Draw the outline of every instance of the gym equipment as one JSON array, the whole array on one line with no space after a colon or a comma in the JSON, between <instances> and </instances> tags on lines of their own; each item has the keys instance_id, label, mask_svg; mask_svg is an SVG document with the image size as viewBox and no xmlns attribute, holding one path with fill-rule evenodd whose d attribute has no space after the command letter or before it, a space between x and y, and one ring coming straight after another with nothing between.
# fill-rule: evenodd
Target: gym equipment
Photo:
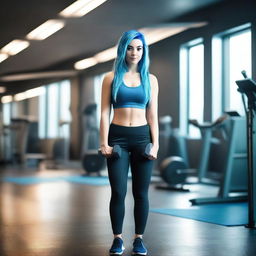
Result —
<instances>
[{"instance_id":1,"label":"gym equipment","mask_svg":"<svg viewBox=\"0 0 256 256\"><path fill-rule=\"evenodd\" d=\"M231 195L232 192L247 192L247 176L245 171L246 167L247 154L246 153L246 141L244 129L245 129L245 118L240 116L236 116L228 115L224 122L222 124L222 129L225 134L225 141L221 144L225 151L224 153L225 157L223 164L222 176L220 180L218 193L216 197L206 198L201 198L191 199L190 202L194 205L213 203L235 202L244 201L247 197L243 195L238 193Z\"/></svg>"},{"instance_id":2,"label":"gym equipment","mask_svg":"<svg viewBox=\"0 0 256 256\"><path fill-rule=\"evenodd\" d=\"M165 182L169 185L167 188L168 189L185 191L183 187L178 188L177 185L182 184L184 183L188 174L188 167L187 165L181 157L177 156L172 156L163 160L160 170L161 170L161 176ZM157 188L163 188L158 186L157 186Z\"/></svg>"},{"instance_id":3,"label":"gym equipment","mask_svg":"<svg viewBox=\"0 0 256 256\"><path fill-rule=\"evenodd\" d=\"M105 160L102 156L98 155L98 153L96 154L97 151L91 150L92 151L87 151L85 155L83 156L82 163L83 167L86 172L86 174L90 175L92 173L97 173L99 177L100 175L101 177L100 170L104 167L105 161Z\"/></svg>"},{"instance_id":4,"label":"gym equipment","mask_svg":"<svg viewBox=\"0 0 256 256\"><path fill-rule=\"evenodd\" d=\"M49 169L62 169L67 167L69 163L69 149L70 145L69 136L69 127L71 123L71 120L60 120L59 123L60 133L58 137L54 139L52 150L52 157L51 161L47 161L46 168Z\"/></svg>"},{"instance_id":5,"label":"gym equipment","mask_svg":"<svg viewBox=\"0 0 256 256\"><path fill-rule=\"evenodd\" d=\"M119 145L115 145L114 144L112 153L110 157L114 157L112 158L117 159L121 157L121 155L122 151L120 146ZM100 149L98 151L99 155L103 156L103 155Z\"/></svg>"},{"instance_id":6,"label":"gym equipment","mask_svg":"<svg viewBox=\"0 0 256 256\"><path fill-rule=\"evenodd\" d=\"M158 157L156 161L157 168L158 170L157 175L161 174L160 175L164 181L168 186L162 185L156 186L156 188L163 189L180 190L185 191L182 184L185 179L184 171L181 176L180 171L188 168L189 164L188 165L188 160L185 142L185 137L180 135L178 129L172 129L171 122L172 124L172 120L171 116L163 116L159 118L159 146Z\"/></svg>"},{"instance_id":7,"label":"gym equipment","mask_svg":"<svg viewBox=\"0 0 256 256\"><path fill-rule=\"evenodd\" d=\"M42 151L42 141L39 137L38 121L30 117L30 119L28 129L28 135L26 144L26 148L25 159L24 163L26 167L40 167L40 163L46 159L46 155Z\"/></svg>"},{"instance_id":8,"label":"gym equipment","mask_svg":"<svg viewBox=\"0 0 256 256\"><path fill-rule=\"evenodd\" d=\"M122 153L122 150L120 146L119 145L115 145L114 144L113 149L111 156L112 157L116 159L120 158ZM148 143L145 148L143 152L142 151L142 155L146 158L148 158L150 155L149 154L152 147L152 143ZM99 155L103 156L103 155L100 149L99 148L98 153Z\"/></svg>"},{"instance_id":9,"label":"gym equipment","mask_svg":"<svg viewBox=\"0 0 256 256\"><path fill-rule=\"evenodd\" d=\"M239 88L238 90L242 95L246 95L248 99L248 104L246 109L247 133L247 152L248 156L247 158L248 180L248 205L249 203L248 212L248 223L245 227L251 228L255 228L255 223L256 213L255 209L256 201L254 193L256 192L256 188L255 179L256 171L253 164L254 155L253 152L253 139L254 141L253 135L254 133L253 128L254 122L253 117L256 110L256 82L251 79L247 78L245 71L241 71L245 79L236 81Z\"/></svg>"},{"instance_id":10,"label":"gym equipment","mask_svg":"<svg viewBox=\"0 0 256 256\"><path fill-rule=\"evenodd\" d=\"M66 140L63 138L56 138L53 144L53 148L52 153L53 157L53 162L54 162L52 166L50 167L53 169L59 169L61 164L62 163L66 162L66 156L65 152L66 144Z\"/></svg>"},{"instance_id":11,"label":"gym equipment","mask_svg":"<svg viewBox=\"0 0 256 256\"><path fill-rule=\"evenodd\" d=\"M4 144L4 162L19 163L23 164L25 167L38 166L39 163L46 158L45 154L42 154L40 140L38 134L38 122L34 120L29 117L24 117L22 118L12 118L10 124L3 126Z\"/></svg>"},{"instance_id":12,"label":"gym equipment","mask_svg":"<svg viewBox=\"0 0 256 256\"><path fill-rule=\"evenodd\" d=\"M208 163L209 159L210 148L212 141L212 134L213 130L219 128L226 117L226 115L223 115L214 122L212 123L206 123L200 124L195 120L190 120L189 122L199 128L201 132L202 136L203 145L202 146L198 171L194 169L189 169L189 165L187 153L185 140L185 136L182 136L175 130L170 138L170 144L175 145L172 147L176 148L176 152L162 161L159 167L160 174L163 179L168 185L167 187L157 186L157 188L172 190L189 191L188 189L184 189L183 185L187 184L187 178L189 175L193 175L197 174L198 178L198 183L209 183L209 180L206 181ZM210 183L217 183L211 180Z\"/></svg>"},{"instance_id":13,"label":"gym equipment","mask_svg":"<svg viewBox=\"0 0 256 256\"><path fill-rule=\"evenodd\" d=\"M8 132L10 137L10 160L12 163L16 163L16 162L20 163L24 163L25 161L26 148L27 144L28 137L29 123L30 123L28 119L24 118L12 118L11 120L11 124L7 126L5 126L5 129L9 131Z\"/></svg>"},{"instance_id":14,"label":"gym equipment","mask_svg":"<svg viewBox=\"0 0 256 256\"><path fill-rule=\"evenodd\" d=\"M141 154L146 158L148 158L150 155L150 151L153 145L152 143L148 143L145 148L144 152Z\"/></svg>"},{"instance_id":15,"label":"gym equipment","mask_svg":"<svg viewBox=\"0 0 256 256\"><path fill-rule=\"evenodd\" d=\"M5 163L12 162L12 142L11 138L12 128L11 124L7 125L3 125L2 128L1 134L3 138L2 141L2 157L1 162Z\"/></svg>"},{"instance_id":16,"label":"gym equipment","mask_svg":"<svg viewBox=\"0 0 256 256\"><path fill-rule=\"evenodd\" d=\"M85 150L84 154L82 158L82 165L86 173L86 174L97 173L99 177L100 175L100 171L102 170L106 163L105 162L105 158L100 155L99 155L98 151L99 145L99 130L97 126L97 121L96 114L97 104L93 103L86 106L83 113L85 115L86 119L85 128L86 132L84 138L84 150Z\"/></svg>"},{"instance_id":17,"label":"gym equipment","mask_svg":"<svg viewBox=\"0 0 256 256\"><path fill-rule=\"evenodd\" d=\"M159 118L159 145L158 156L155 162L156 168L157 169L159 169L159 167L161 163L164 159L170 155L175 155L177 154L173 154L172 151L173 147L170 147L170 139L173 133L173 130L171 126L172 120L171 116L167 115ZM157 173L155 174L159 175L159 174L158 170Z\"/></svg>"},{"instance_id":18,"label":"gym equipment","mask_svg":"<svg viewBox=\"0 0 256 256\"><path fill-rule=\"evenodd\" d=\"M193 125L199 129L202 135L203 141L203 143L201 151L200 160L198 170L198 182L201 183L212 184L212 183L213 182L206 181L209 158L211 144L212 136L213 131L217 129L221 129L222 127L223 122L228 118L227 113L232 114L228 112L225 113L225 114L221 116L212 123L208 122L205 122L201 124L199 124L197 120L189 120L189 123ZM213 183L214 184L216 184L216 182Z\"/></svg>"}]
</instances>

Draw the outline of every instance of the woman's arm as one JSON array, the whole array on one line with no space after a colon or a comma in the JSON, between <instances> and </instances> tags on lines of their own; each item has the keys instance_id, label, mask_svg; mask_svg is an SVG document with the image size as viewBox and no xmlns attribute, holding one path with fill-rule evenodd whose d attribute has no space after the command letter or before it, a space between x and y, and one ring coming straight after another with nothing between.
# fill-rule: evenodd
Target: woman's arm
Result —
<instances>
[{"instance_id":1,"label":"woman's arm","mask_svg":"<svg viewBox=\"0 0 256 256\"><path fill-rule=\"evenodd\" d=\"M147 121L150 127L150 130L152 138L152 142L153 146L150 153L151 157L151 159L155 159L157 158L157 154L159 147L159 134L158 115L158 91L159 91L157 78L153 75L150 74L151 94L151 100L147 109L146 114Z\"/></svg>"},{"instance_id":2,"label":"woman's arm","mask_svg":"<svg viewBox=\"0 0 256 256\"><path fill-rule=\"evenodd\" d=\"M108 137L110 121L111 101L111 86L113 79L113 72L110 72L104 77L102 85L101 100L101 108L100 129L100 147L102 154L106 155L111 154L112 150L112 149L108 144Z\"/></svg>"}]
</instances>

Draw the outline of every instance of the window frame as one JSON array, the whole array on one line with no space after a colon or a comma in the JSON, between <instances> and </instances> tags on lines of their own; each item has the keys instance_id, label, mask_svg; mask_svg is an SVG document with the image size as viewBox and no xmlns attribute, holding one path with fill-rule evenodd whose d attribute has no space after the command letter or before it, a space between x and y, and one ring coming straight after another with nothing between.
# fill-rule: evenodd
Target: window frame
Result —
<instances>
[{"instance_id":1,"label":"window frame","mask_svg":"<svg viewBox=\"0 0 256 256\"><path fill-rule=\"evenodd\" d=\"M248 23L241 25L224 31L216 34L212 38L212 112L212 122L230 108L230 104L229 89L230 81L229 76L230 66L230 58L229 54L230 50L230 39L232 36L241 34L249 30L252 32L252 23ZM221 105L219 108L214 98L218 96L221 100ZM251 69L252 72L252 66ZM225 70L225 72L222 71Z\"/></svg>"},{"instance_id":2,"label":"window frame","mask_svg":"<svg viewBox=\"0 0 256 256\"><path fill-rule=\"evenodd\" d=\"M48 125L49 117L49 110L50 112L49 105L49 100L50 86L55 85L57 86L57 114L57 122L60 122L61 118L61 94L61 85L67 81L69 82L70 90L70 96L71 98L71 82L69 79L67 79L59 81L43 86L45 89L45 94L40 96L39 102L39 137L43 139L48 139L57 138L63 136L59 123L55 124L57 125L56 134L55 136L49 135L49 123ZM42 125L40 121L43 119L45 121ZM43 118L41 118L40 119L41 115L43 115ZM71 99L70 99L69 104L71 103ZM40 111L42 107L43 111Z\"/></svg>"},{"instance_id":3,"label":"window frame","mask_svg":"<svg viewBox=\"0 0 256 256\"><path fill-rule=\"evenodd\" d=\"M180 112L180 128L181 134L186 135L190 135L188 136L193 137L189 133L189 126L190 124L188 123L189 119L190 112L189 109L190 101L189 97L190 85L189 77L190 79L189 62L190 62L189 57L189 52L191 48L197 46L201 44L204 46L204 42L203 38L201 37L196 39L195 39L181 45L180 50L180 54L179 61L180 59L179 72L179 79L180 83L179 88L180 102L179 106ZM198 136L194 137L198 139ZM203 68L204 68L204 62L203 64ZM203 103L204 101L204 96L203 98ZM204 74L204 70L203 69L203 74ZM204 47L204 51L205 51L205 47ZM203 60L205 62L204 57ZM203 80L204 82L204 77ZM203 115L204 117L204 112Z\"/></svg>"}]
</instances>

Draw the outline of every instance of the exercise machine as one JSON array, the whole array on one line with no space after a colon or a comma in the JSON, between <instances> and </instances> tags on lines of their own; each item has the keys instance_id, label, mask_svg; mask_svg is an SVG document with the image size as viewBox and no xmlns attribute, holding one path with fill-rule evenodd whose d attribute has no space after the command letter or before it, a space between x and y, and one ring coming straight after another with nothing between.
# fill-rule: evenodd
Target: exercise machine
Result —
<instances>
[{"instance_id":1,"label":"exercise machine","mask_svg":"<svg viewBox=\"0 0 256 256\"><path fill-rule=\"evenodd\" d=\"M106 164L105 161L104 157L98 153L99 143L99 130L97 126L97 120L96 116L97 104L93 103L86 106L83 113L85 117L85 130L84 141L83 145L84 153L82 159L82 165L87 175L90 175L91 173L95 173L99 175L100 177L100 172Z\"/></svg>"},{"instance_id":2,"label":"exercise machine","mask_svg":"<svg viewBox=\"0 0 256 256\"><path fill-rule=\"evenodd\" d=\"M190 164L189 163L186 142L187 138L184 136L179 134L179 130L173 130L173 134L171 135L169 140L170 142L170 155L162 161L159 167L160 174L163 179L167 184L167 186L157 186L157 188L162 188L171 190L190 191L183 186L190 183L186 180L190 176L197 177L197 181L192 183L211 183L216 184L216 181L212 180L210 181L206 179L208 172L208 165L210 150L211 145L213 140L212 135L213 130L220 129L222 124L226 118L226 114L225 114L212 123L207 123L199 124L197 120L190 120L189 123L195 126L200 129L202 136L202 147L200 156L200 160L198 170L189 168Z\"/></svg>"},{"instance_id":3,"label":"exercise machine","mask_svg":"<svg viewBox=\"0 0 256 256\"><path fill-rule=\"evenodd\" d=\"M24 118L12 118L10 124L4 126L5 136L5 144L6 146L5 150L5 154L7 162L16 163L24 163L25 161L26 148L27 144L28 137L29 123L30 123L28 119ZM7 146L8 144L11 146Z\"/></svg>"},{"instance_id":4,"label":"exercise machine","mask_svg":"<svg viewBox=\"0 0 256 256\"><path fill-rule=\"evenodd\" d=\"M254 161L253 161L256 157L254 154L253 147L255 138L254 133L255 135L254 128L254 116L256 112L256 82L251 79L247 78L245 71L241 71L245 79L236 81L239 88L238 90L244 97L244 93L247 97L248 101L247 108L243 97L243 101L245 108L246 112L247 130L247 150L248 158L247 156L248 188L248 223L245 227L251 228L255 228L256 210L255 211L256 203L256 199L255 195L256 191L256 170L254 166Z\"/></svg>"},{"instance_id":5,"label":"exercise machine","mask_svg":"<svg viewBox=\"0 0 256 256\"><path fill-rule=\"evenodd\" d=\"M225 134L225 139L222 145L223 149L224 149L223 153L225 156L223 164L223 168L221 173L221 177L219 185L219 189L216 197L202 198L191 199L190 202L194 205L214 203L245 201L247 196L242 194L247 192L247 175L245 171L246 167L247 156L246 149L245 118L241 116L229 115L222 124L222 128Z\"/></svg>"},{"instance_id":6,"label":"exercise machine","mask_svg":"<svg viewBox=\"0 0 256 256\"><path fill-rule=\"evenodd\" d=\"M163 116L162 115L159 119L159 148L157 160L155 161L156 163L157 168L159 168L160 165L163 160L170 155L170 150L171 152L172 148L170 148L170 140L173 133L173 130L171 124L172 124L172 120L171 116L167 115Z\"/></svg>"}]
</instances>

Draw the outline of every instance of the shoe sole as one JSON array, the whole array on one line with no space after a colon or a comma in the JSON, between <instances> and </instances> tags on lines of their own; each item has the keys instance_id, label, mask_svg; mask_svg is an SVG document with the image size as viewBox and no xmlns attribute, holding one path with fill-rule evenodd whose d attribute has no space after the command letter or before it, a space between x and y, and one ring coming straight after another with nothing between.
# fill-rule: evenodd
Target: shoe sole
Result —
<instances>
[{"instance_id":1,"label":"shoe sole","mask_svg":"<svg viewBox=\"0 0 256 256\"><path fill-rule=\"evenodd\" d=\"M147 251L146 253L140 253L132 252L132 255L147 255Z\"/></svg>"},{"instance_id":2,"label":"shoe sole","mask_svg":"<svg viewBox=\"0 0 256 256\"><path fill-rule=\"evenodd\" d=\"M122 252L109 252L110 255L122 255L124 253L125 247L122 247Z\"/></svg>"}]
</instances>

